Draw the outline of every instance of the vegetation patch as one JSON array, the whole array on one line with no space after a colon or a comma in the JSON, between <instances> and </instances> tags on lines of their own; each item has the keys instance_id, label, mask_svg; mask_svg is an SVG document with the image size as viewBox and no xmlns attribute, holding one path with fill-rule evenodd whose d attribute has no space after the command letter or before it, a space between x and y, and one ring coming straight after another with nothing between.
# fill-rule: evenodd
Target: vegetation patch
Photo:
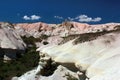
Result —
<instances>
[{"instance_id":1,"label":"vegetation patch","mask_svg":"<svg viewBox=\"0 0 120 80\"><path fill-rule=\"evenodd\" d=\"M24 55L19 56L16 60L14 60L4 63L2 59L0 61L0 80L11 80L12 77L16 76L20 76L26 72L32 69L37 66L39 62L39 57L40 59L39 54L39 52L36 52L36 48L33 42L34 42L35 38L31 37L28 38L24 37L23 39L26 43L27 41L27 45L30 44L32 44L32 46L27 48L24 54Z\"/></svg>"},{"instance_id":2,"label":"vegetation patch","mask_svg":"<svg viewBox=\"0 0 120 80\"><path fill-rule=\"evenodd\" d=\"M73 76L68 73L64 75L67 77L67 80L79 80L77 78Z\"/></svg>"}]
</instances>

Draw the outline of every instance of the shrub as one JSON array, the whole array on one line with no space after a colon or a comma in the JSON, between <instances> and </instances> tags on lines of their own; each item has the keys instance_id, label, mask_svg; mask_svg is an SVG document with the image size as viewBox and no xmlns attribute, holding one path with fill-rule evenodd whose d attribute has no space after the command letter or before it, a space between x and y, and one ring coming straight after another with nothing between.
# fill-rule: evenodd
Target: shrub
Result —
<instances>
[{"instance_id":1,"label":"shrub","mask_svg":"<svg viewBox=\"0 0 120 80\"><path fill-rule=\"evenodd\" d=\"M15 60L10 61L6 63L5 64L1 58L0 63L0 80L11 80L12 77L16 76L20 76L24 73L32 69L38 65L39 59L39 54L40 53L36 52L36 48L35 45L31 46L33 47L28 47L25 52L24 55ZM32 44L35 44L32 42L31 41L35 41L34 40L34 38L32 37L28 38L24 37L24 41L26 42ZM28 41L30 40L30 41L30 42L27 42Z\"/></svg>"},{"instance_id":2,"label":"shrub","mask_svg":"<svg viewBox=\"0 0 120 80\"><path fill-rule=\"evenodd\" d=\"M65 74L65 75L67 78L67 80L79 80L77 78L73 76L68 73L69 74Z\"/></svg>"}]
</instances>

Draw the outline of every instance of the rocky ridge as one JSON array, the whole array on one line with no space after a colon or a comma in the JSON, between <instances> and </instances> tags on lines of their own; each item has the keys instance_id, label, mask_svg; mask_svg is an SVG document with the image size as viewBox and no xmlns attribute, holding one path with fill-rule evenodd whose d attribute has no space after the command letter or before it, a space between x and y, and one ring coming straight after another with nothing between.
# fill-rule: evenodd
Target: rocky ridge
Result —
<instances>
[{"instance_id":1,"label":"rocky ridge","mask_svg":"<svg viewBox=\"0 0 120 80\"><path fill-rule=\"evenodd\" d=\"M30 71L19 77L14 77L13 80L47 80L45 79L54 80L119 80L119 71L120 73L119 65L120 65L118 61L119 59L119 47L120 27L120 23L111 23L95 25L91 25L83 23L73 22L64 22L61 24L48 24L40 22L36 23L32 23L14 24L14 29L20 36L24 36L28 37L32 36L36 38L37 39L35 43L38 48L37 51L41 52L40 53L40 61L38 67Z\"/></svg>"}]
</instances>

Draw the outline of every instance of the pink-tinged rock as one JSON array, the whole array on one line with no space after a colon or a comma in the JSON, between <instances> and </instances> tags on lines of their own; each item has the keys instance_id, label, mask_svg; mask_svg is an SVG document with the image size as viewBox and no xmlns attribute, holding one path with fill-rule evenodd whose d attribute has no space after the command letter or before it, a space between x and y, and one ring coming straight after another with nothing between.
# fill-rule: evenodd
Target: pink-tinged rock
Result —
<instances>
[{"instance_id":1,"label":"pink-tinged rock","mask_svg":"<svg viewBox=\"0 0 120 80\"><path fill-rule=\"evenodd\" d=\"M15 25L23 28L28 31L35 30L37 31L46 30L44 31L48 30L52 30L52 28L48 26L48 24L40 22L36 22L38 23L23 23L17 24Z\"/></svg>"},{"instance_id":2,"label":"pink-tinged rock","mask_svg":"<svg viewBox=\"0 0 120 80\"><path fill-rule=\"evenodd\" d=\"M16 23L15 28L20 34L20 35L24 34L23 35L27 34L28 36L30 35L36 37L42 36L40 35L43 34L50 36L50 35L52 36L56 36L65 37L69 35L80 34L86 33L90 33L93 32L91 33L106 31L104 30L108 31L116 29L115 28L115 26L120 25L120 23L110 23L104 24L94 25L90 25L85 23L73 22L64 22L61 24L48 24L40 22L36 22L38 23L25 23L17 24Z\"/></svg>"},{"instance_id":3,"label":"pink-tinged rock","mask_svg":"<svg viewBox=\"0 0 120 80\"><path fill-rule=\"evenodd\" d=\"M58 26L53 30L52 35L58 35L62 37L65 37L69 35L78 34L83 33L89 29L90 27L90 25L84 23L72 22L63 22L62 24L58 24L60 25Z\"/></svg>"},{"instance_id":4,"label":"pink-tinged rock","mask_svg":"<svg viewBox=\"0 0 120 80\"><path fill-rule=\"evenodd\" d=\"M85 31L83 30L90 28L90 25L83 23L75 22L71 22L71 24L72 24L74 28L76 28L81 31Z\"/></svg>"},{"instance_id":5,"label":"pink-tinged rock","mask_svg":"<svg viewBox=\"0 0 120 80\"><path fill-rule=\"evenodd\" d=\"M49 43L58 45L58 43L59 43L64 39L59 36L53 36L51 37L50 37L47 39Z\"/></svg>"},{"instance_id":6,"label":"pink-tinged rock","mask_svg":"<svg viewBox=\"0 0 120 80\"><path fill-rule=\"evenodd\" d=\"M91 25L91 26L94 31L96 30L97 32L97 30L101 31L105 30L108 31L117 29L116 25L117 26L120 26L120 23L105 23L107 24L103 24Z\"/></svg>"}]
</instances>

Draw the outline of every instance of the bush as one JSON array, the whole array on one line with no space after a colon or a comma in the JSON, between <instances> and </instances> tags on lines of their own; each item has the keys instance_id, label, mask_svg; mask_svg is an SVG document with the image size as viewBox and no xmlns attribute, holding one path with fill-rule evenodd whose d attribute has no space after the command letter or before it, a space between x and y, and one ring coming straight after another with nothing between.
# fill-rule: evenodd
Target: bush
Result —
<instances>
[{"instance_id":1,"label":"bush","mask_svg":"<svg viewBox=\"0 0 120 80\"><path fill-rule=\"evenodd\" d=\"M40 37L40 39L46 39L50 36L43 34L42 34Z\"/></svg>"},{"instance_id":2,"label":"bush","mask_svg":"<svg viewBox=\"0 0 120 80\"><path fill-rule=\"evenodd\" d=\"M39 59L39 54L40 53L36 52L36 48L34 44L32 47L28 47L25 52L24 55L15 60L10 61L6 63L3 62L3 60L0 60L0 80L11 80L12 77L16 76L20 76L24 73L32 69L38 65ZM31 37L29 38L24 37L24 40L26 40L26 43L29 39L31 41L27 43L31 43L33 44L35 43L31 42L33 40L34 42L34 38Z\"/></svg>"},{"instance_id":3,"label":"bush","mask_svg":"<svg viewBox=\"0 0 120 80\"><path fill-rule=\"evenodd\" d=\"M77 78L73 76L68 73L69 74L65 74L65 75L67 78L67 80L79 80Z\"/></svg>"}]
</instances>

